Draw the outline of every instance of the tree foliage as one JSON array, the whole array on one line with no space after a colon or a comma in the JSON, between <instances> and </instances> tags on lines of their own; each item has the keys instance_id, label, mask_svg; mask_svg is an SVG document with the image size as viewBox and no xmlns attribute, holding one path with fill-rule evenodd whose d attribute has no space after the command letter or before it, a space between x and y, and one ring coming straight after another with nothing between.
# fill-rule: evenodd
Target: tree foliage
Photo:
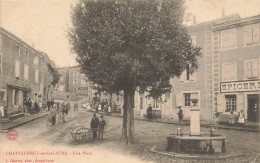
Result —
<instances>
[{"instance_id":1,"label":"tree foliage","mask_svg":"<svg viewBox=\"0 0 260 163\"><path fill-rule=\"evenodd\" d=\"M136 89L141 92L148 91L153 98L157 98L171 89L170 78L175 76L179 77L188 64L191 65L191 72L198 68L198 63L197 58L201 55L200 48L193 46L191 39L183 25L184 7L183 1L177 0L80 0L72 9L72 27L69 31L69 37L73 52L77 54L77 61L81 67L81 71L85 74L91 82L98 85L100 90L104 90L110 93L117 93L120 91L124 91L124 113L122 133L123 139L133 141L133 119L134 97Z\"/></svg>"},{"instance_id":2,"label":"tree foliage","mask_svg":"<svg viewBox=\"0 0 260 163\"><path fill-rule=\"evenodd\" d=\"M139 91L149 91L153 97L158 97L163 93L171 89L169 78L176 76L180 76L188 63L191 64L192 71L198 67L197 57L200 56L199 48L192 45L191 39L182 23L184 12L183 1L175 0L166 0L162 1L152 0L82 0L76 6L72 8L72 21L73 27L70 29L69 36L72 49L77 55L77 61L80 65L83 73L85 73L89 80L101 86L105 90L109 92L116 92L128 89L134 84L133 88L138 88Z\"/></svg>"},{"instance_id":3,"label":"tree foliage","mask_svg":"<svg viewBox=\"0 0 260 163\"><path fill-rule=\"evenodd\" d=\"M61 76L61 75L57 70L55 67L54 69L50 64L49 68L51 66L51 68L53 79L51 83L51 84L54 88L59 81Z\"/></svg>"}]
</instances>

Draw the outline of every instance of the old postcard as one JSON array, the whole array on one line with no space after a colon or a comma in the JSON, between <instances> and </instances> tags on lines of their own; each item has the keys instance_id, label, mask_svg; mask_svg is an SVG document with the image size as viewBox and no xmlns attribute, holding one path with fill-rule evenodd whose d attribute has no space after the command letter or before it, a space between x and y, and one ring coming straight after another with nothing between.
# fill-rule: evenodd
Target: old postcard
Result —
<instances>
[{"instance_id":1,"label":"old postcard","mask_svg":"<svg viewBox=\"0 0 260 163\"><path fill-rule=\"evenodd\" d=\"M260 162L260 138L259 134L260 98L260 0L83 0L0 0L0 163L56 163L117 162L121 163L142 162Z\"/></svg>"}]
</instances>

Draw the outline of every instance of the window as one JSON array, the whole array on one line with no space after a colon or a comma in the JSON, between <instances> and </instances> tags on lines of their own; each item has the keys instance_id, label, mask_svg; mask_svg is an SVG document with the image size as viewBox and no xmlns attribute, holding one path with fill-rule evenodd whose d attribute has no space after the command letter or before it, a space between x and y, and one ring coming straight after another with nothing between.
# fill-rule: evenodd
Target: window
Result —
<instances>
[{"instance_id":1,"label":"window","mask_svg":"<svg viewBox=\"0 0 260 163\"><path fill-rule=\"evenodd\" d=\"M25 59L28 60L29 58L29 53L26 49L25 54Z\"/></svg>"},{"instance_id":2,"label":"window","mask_svg":"<svg viewBox=\"0 0 260 163\"><path fill-rule=\"evenodd\" d=\"M159 108L159 106L158 99L153 99L153 108Z\"/></svg>"},{"instance_id":3,"label":"window","mask_svg":"<svg viewBox=\"0 0 260 163\"><path fill-rule=\"evenodd\" d=\"M0 51L0 74L2 74L2 53Z\"/></svg>"},{"instance_id":4,"label":"window","mask_svg":"<svg viewBox=\"0 0 260 163\"><path fill-rule=\"evenodd\" d=\"M225 95L226 103L226 112L235 111L236 109L236 95Z\"/></svg>"},{"instance_id":5,"label":"window","mask_svg":"<svg viewBox=\"0 0 260 163\"><path fill-rule=\"evenodd\" d=\"M24 64L24 80L27 81L28 81L29 70L29 66L26 64Z\"/></svg>"},{"instance_id":6,"label":"window","mask_svg":"<svg viewBox=\"0 0 260 163\"><path fill-rule=\"evenodd\" d=\"M191 103L190 93L185 93L184 96L184 103L185 101L184 106L191 106L190 101Z\"/></svg>"},{"instance_id":7,"label":"window","mask_svg":"<svg viewBox=\"0 0 260 163\"><path fill-rule=\"evenodd\" d=\"M35 69L35 84L38 84L39 82L39 70L37 69Z\"/></svg>"},{"instance_id":8,"label":"window","mask_svg":"<svg viewBox=\"0 0 260 163\"><path fill-rule=\"evenodd\" d=\"M141 95L140 100L140 109L143 109L143 97Z\"/></svg>"},{"instance_id":9,"label":"window","mask_svg":"<svg viewBox=\"0 0 260 163\"><path fill-rule=\"evenodd\" d=\"M221 45L222 49L227 49L234 48L236 45L236 32L234 27L233 29L229 29L221 31Z\"/></svg>"},{"instance_id":10,"label":"window","mask_svg":"<svg viewBox=\"0 0 260 163\"><path fill-rule=\"evenodd\" d=\"M39 59L36 55L33 61L34 64L37 65L39 64Z\"/></svg>"},{"instance_id":11,"label":"window","mask_svg":"<svg viewBox=\"0 0 260 163\"><path fill-rule=\"evenodd\" d=\"M193 99L198 99L198 93L184 93L184 106L192 106L192 102L190 101Z\"/></svg>"},{"instance_id":12,"label":"window","mask_svg":"<svg viewBox=\"0 0 260 163\"><path fill-rule=\"evenodd\" d=\"M16 55L19 56L20 56L20 46L18 45L16 45Z\"/></svg>"},{"instance_id":13,"label":"window","mask_svg":"<svg viewBox=\"0 0 260 163\"><path fill-rule=\"evenodd\" d=\"M193 45L196 46L196 36L191 36L191 40Z\"/></svg>"},{"instance_id":14,"label":"window","mask_svg":"<svg viewBox=\"0 0 260 163\"><path fill-rule=\"evenodd\" d=\"M246 78L250 79L253 78L258 78L259 76L259 60L248 60L250 61L246 61Z\"/></svg>"},{"instance_id":15,"label":"window","mask_svg":"<svg viewBox=\"0 0 260 163\"><path fill-rule=\"evenodd\" d=\"M222 66L222 81L231 81L236 80L236 63L234 62L230 63L223 63Z\"/></svg>"},{"instance_id":16,"label":"window","mask_svg":"<svg viewBox=\"0 0 260 163\"><path fill-rule=\"evenodd\" d=\"M259 43L259 26L260 24L255 24L253 25L249 25L244 27L244 39L245 45L249 45Z\"/></svg>"},{"instance_id":17,"label":"window","mask_svg":"<svg viewBox=\"0 0 260 163\"><path fill-rule=\"evenodd\" d=\"M180 81L195 81L196 79L196 73L195 72L191 73L190 72L190 65L189 63L186 67L186 68L183 72L180 78Z\"/></svg>"},{"instance_id":18,"label":"window","mask_svg":"<svg viewBox=\"0 0 260 163\"><path fill-rule=\"evenodd\" d=\"M18 78L20 77L20 61L16 60L15 61L15 77Z\"/></svg>"}]
</instances>

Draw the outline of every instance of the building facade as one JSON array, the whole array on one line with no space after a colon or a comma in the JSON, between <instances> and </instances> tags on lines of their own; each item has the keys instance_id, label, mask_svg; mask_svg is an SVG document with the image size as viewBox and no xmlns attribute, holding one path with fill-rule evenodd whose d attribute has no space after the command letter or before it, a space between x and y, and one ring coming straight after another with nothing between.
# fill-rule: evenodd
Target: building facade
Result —
<instances>
[{"instance_id":1,"label":"building facade","mask_svg":"<svg viewBox=\"0 0 260 163\"><path fill-rule=\"evenodd\" d=\"M154 110L158 111L162 118L168 118L177 120L178 106L182 106L184 113L184 119L189 119L190 115L190 109L192 105L191 99L198 99L198 106L200 109L200 115L201 119L213 123L215 118L215 113L220 113L233 111L238 112L244 109L246 121L259 122L259 107L260 85L259 81L260 63L260 45L259 41L260 29L260 15L242 19L238 14L228 16L215 20L195 25L189 26L188 31L191 37L193 44L202 48L203 57L198 59L200 65L197 71L192 74L189 73L189 66L179 78L172 78L171 83L173 87L171 92L165 94L159 99L148 98L147 93L141 94L136 91L135 104L135 114L139 116L146 116L146 109L150 103Z\"/></svg>"},{"instance_id":2,"label":"building facade","mask_svg":"<svg viewBox=\"0 0 260 163\"><path fill-rule=\"evenodd\" d=\"M58 92L64 92L69 93L65 95L69 97L67 98L72 98L77 95L81 95L84 96L89 99L90 102L94 93L91 87L90 81L89 83L87 79L87 78L84 74L80 72L80 67L78 66L74 66L72 67L68 67L58 68L58 71L61 75L59 82L55 88L56 91L58 91L57 94L58 96L62 96L63 95Z\"/></svg>"},{"instance_id":3,"label":"building facade","mask_svg":"<svg viewBox=\"0 0 260 163\"><path fill-rule=\"evenodd\" d=\"M0 27L0 91L0 100L2 104L7 106L7 116L18 113L24 113L23 105L23 101L30 98L34 101L40 101L44 102L50 95L52 76L51 72L49 71L50 61L46 54L38 51L11 33L4 29Z\"/></svg>"},{"instance_id":4,"label":"building facade","mask_svg":"<svg viewBox=\"0 0 260 163\"><path fill-rule=\"evenodd\" d=\"M238 112L242 110L245 112L245 119L249 122L259 122L260 89L260 15L241 19L234 22L229 22L217 24L212 28L214 40L213 45L213 63L218 66L214 66L214 84L213 82L214 90L214 111L219 112Z\"/></svg>"}]
</instances>

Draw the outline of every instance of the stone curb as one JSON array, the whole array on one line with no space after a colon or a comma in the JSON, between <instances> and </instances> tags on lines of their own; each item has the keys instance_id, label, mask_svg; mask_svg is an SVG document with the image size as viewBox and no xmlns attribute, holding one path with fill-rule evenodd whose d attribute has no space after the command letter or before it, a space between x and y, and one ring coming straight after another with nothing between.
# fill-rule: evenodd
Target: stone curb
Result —
<instances>
[{"instance_id":1,"label":"stone curb","mask_svg":"<svg viewBox=\"0 0 260 163\"><path fill-rule=\"evenodd\" d=\"M40 116L35 117L31 119L23 121L19 123L15 124L2 128L0 129L3 130L9 130L14 128L25 124L33 121L46 116L49 114L47 113L45 114L44 114Z\"/></svg>"},{"instance_id":2,"label":"stone curb","mask_svg":"<svg viewBox=\"0 0 260 163\"><path fill-rule=\"evenodd\" d=\"M212 127L220 129L233 130L243 131L250 132L260 132L260 130L259 129L245 128L235 128L227 126L228 127L224 126L215 125L207 124L201 124L201 127L205 127L208 128ZM133 118L136 120L146 121L153 122L162 123L171 124L178 125L178 123L176 122L168 122L155 120L151 120L140 118ZM115 115L111 114L109 115L105 115L108 116L114 116L123 118L122 117L124 116L120 115ZM183 123L184 126L188 126L190 124L188 123ZM94 112L96 111L90 110L88 111L93 112ZM97 112L97 114L101 114L103 113Z\"/></svg>"},{"instance_id":3,"label":"stone curb","mask_svg":"<svg viewBox=\"0 0 260 163\"><path fill-rule=\"evenodd\" d=\"M174 152L168 153L156 151L154 150L155 151L150 150L150 152L162 155L173 158L188 159L194 159L211 160L218 160L222 159L220 160L228 159L236 157L241 157L245 155L246 154L238 154L228 155L218 156L214 156L208 155L210 156L200 155L191 155L187 154L173 153Z\"/></svg>"}]
</instances>

